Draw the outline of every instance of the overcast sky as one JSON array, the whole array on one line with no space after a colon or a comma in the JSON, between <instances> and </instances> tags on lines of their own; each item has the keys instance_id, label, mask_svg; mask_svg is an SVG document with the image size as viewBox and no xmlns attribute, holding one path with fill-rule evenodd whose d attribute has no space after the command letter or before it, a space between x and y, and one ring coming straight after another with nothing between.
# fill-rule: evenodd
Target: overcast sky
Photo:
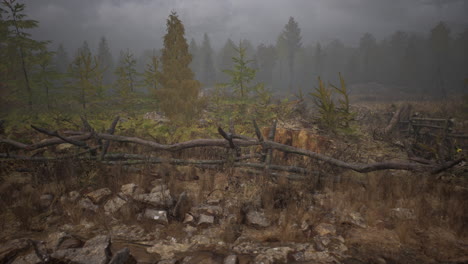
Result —
<instances>
[{"instance_id":1,"label":"overcast sky","mask_svg":"<svg viewBox=\"0 0 468 264\"><path fill-rule=\"evenodd\" d=\"M40 28L33 33L36 38L53 41L54 47L59 43L63 43L69 53L73 54L75 49L86 39L89 43L92 49L96 50L99 38L105 35L114 53L127 47L138 54L147 49L162 48L162 38L166 29L166 19L172 10L177 12L185 26L187 39L195 38L200 44L204 31L208 33L215 48L221 47L229 36L236 42L241 38L247 38L257 45L261 42L272 45L291 15L294 17L302 30L303 41L305 45L319 41L324 43L337 38L351 45L356 45L360 37L368 31L380 39L399 29L407 31L426 33L441 20L447 22L455 34L468 26L468 0L25 0L26 12L29 18L38 20Z\"/></svg>"}]
</instances>

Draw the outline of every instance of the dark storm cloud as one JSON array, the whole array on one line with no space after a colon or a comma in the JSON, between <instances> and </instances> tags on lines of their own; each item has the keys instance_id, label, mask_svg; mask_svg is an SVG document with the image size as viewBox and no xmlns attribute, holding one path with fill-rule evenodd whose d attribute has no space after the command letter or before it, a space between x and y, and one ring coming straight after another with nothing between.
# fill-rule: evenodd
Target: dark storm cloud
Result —
<instances>
[{"instance_id":1,"label":"dark storm cloud","mask_svg":"<svg viewBox=\"0 0 468 264\"><path fill-rule=\"evenodd\" d=\"M162 47L162 37L165 32L165 21L170 11L177 11L186 27L187 39L194 38L200 42L204 32L208 32L215 47L220 47L228 37L236 41L242 38L248 38L256 44L260 42L273 43L290 16L295 17L301 27L305 44L320 41L327 41L337 38L355 45L364 32L371 32L380 39L397 30L427 32L440 20L447 21L455 30L460 30L468 25L468 1L463 0L288 0L124 0L31 0L25 2L29 17L40 21L40 28L34 33L37 38L52 40L56 43L64 43L71 53L85 40L95 49L101 36L107 37L114 51L128 47L138 52L147 49Z\"/></svg>"}]
</instances>

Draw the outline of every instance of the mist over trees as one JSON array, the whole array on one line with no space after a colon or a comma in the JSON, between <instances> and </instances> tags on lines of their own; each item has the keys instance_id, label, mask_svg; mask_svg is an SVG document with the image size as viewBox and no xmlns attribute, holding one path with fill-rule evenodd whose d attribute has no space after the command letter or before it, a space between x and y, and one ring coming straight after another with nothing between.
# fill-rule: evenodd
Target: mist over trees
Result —
<instances>
[{"instance_id":1,"label":"mist over trees","mask_svg":"<svg viewBox=\"0 0 468 264\"><path fill-rule=\"evenodd\" d=\"M262 83L264 88L274 93L291 97L299 91L309 91L314 88L318 77L325 82L334 81L339 72L349 85L372 83L380 84L392 89L424 97L440 97L445 98L466 92L466 79L468 75L468 28L461 32L454 32L443 22L433 25L432 29L424 33L416 33L403 28L382 38L376 38L373 32L362 33L356 46L352 46L337 38L326 41L319 40L304 42L300 22L293 17L286 21L283 28L277 28L276 39L273 43L255 43L248 39L228 39L216 49L209 37L214 33L206 32L202 36L196 35L187 43L184 24L173 12L167 22L167 33L164 37L164 47L154 47L135 56L132 46L120 53L116 60L111 48L115 44L102 33L99 40L83 40L82 46L74 52L59 42L53 52L49 41L35 41L29 33L40 25L40 21L27 19L26 6L15 1L2 1L0 16L0 87L1 103L5 105L23 105L30 109L34 107L50 109L70 99L85 110L90 103L106 100L106 95L114 95L126 98L133 94L150 94L168 116L175 116L177 111L187 111L198 108L197 96L200 91L213 91L218 84L231 82L233 77L225 72L234 68L240 51L255 73L252 81ZM97 43L91 48L88 43Z\"/></svg>"}]
</instances>

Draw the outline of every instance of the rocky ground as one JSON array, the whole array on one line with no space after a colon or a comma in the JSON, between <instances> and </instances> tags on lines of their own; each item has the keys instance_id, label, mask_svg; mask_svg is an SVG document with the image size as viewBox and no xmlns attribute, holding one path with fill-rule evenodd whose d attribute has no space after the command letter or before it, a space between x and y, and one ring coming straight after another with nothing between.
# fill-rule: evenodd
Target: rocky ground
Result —
<instances>
[{"instance_id":1,"label":"rocky ground","mask_svg":"<svg viewBox=\"0 0 468 264\"><path fill-rule=\"evenodd\" d=\"M81 162L64 161L59 163L39 166L33 171L17 171L2 169L0 216L0 263L157 263L161 264L190 263L349 263L468 263L468 190L465 178L468 170L465 163L436 176L400 171L385 171L363 174L330 168L323 164L313 163L307 165L329 173L321 176L312 175L305 181L281 175L266 175L240 169L207 170L185 167L175 167L164 164L129 168L121 166L104 167ZM340 151L340 158L367 162L406 158L404 151L393 143L375 141L369 134L363 133L351 139L334 139L333 155ZM16 168L29 165L14 164Z\"/></svg>"}]
</instances>

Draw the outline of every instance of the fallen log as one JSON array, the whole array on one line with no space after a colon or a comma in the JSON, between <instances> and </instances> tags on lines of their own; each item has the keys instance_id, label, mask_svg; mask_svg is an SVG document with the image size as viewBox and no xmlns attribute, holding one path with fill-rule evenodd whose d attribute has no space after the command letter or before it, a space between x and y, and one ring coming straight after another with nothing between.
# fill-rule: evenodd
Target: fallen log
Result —
<instances>
[{"instance_id":1,"label":"fallen log","mask_svg":"<svg viewBox=\"0 0 468 264\"><path fill-rule=\"evenodd\" d=\"M67 143L68 142L60 138L55 138L44 140L40 142L28 145L29 144L26 144L9 139L0 137L0 143L4 143L5 144L10 145L16 148L30 151L50 146L61 144L63 143ZM92 137L91 133L81 133L81 134L73 136L67 137L66 138L69 142L70 140L77 141L81 141L90 139Z\"/></svg>"},{"instance_id":2,"label":"fallen log","mask_svg":"<svg viewBox=\"0 0 468 264\"><path fill-rule=\"evenodd\" d=\"M403 162L395 162L391 161L387 162L380 162L368 164L360 163L349 163L318 153L306 150L294 148L294 147L270 141L265 141L261 144L265 146L263 147L279 150L285 152L307 156L341 168L353 170L357 172L364 173L375 171L392 169L397 170L420 171L429 171L432 173L438 173L446 169L450 168L463 161L464 158L454 161L450 161L442 164L431 165Z\"/></svg>"}]
</instances>

